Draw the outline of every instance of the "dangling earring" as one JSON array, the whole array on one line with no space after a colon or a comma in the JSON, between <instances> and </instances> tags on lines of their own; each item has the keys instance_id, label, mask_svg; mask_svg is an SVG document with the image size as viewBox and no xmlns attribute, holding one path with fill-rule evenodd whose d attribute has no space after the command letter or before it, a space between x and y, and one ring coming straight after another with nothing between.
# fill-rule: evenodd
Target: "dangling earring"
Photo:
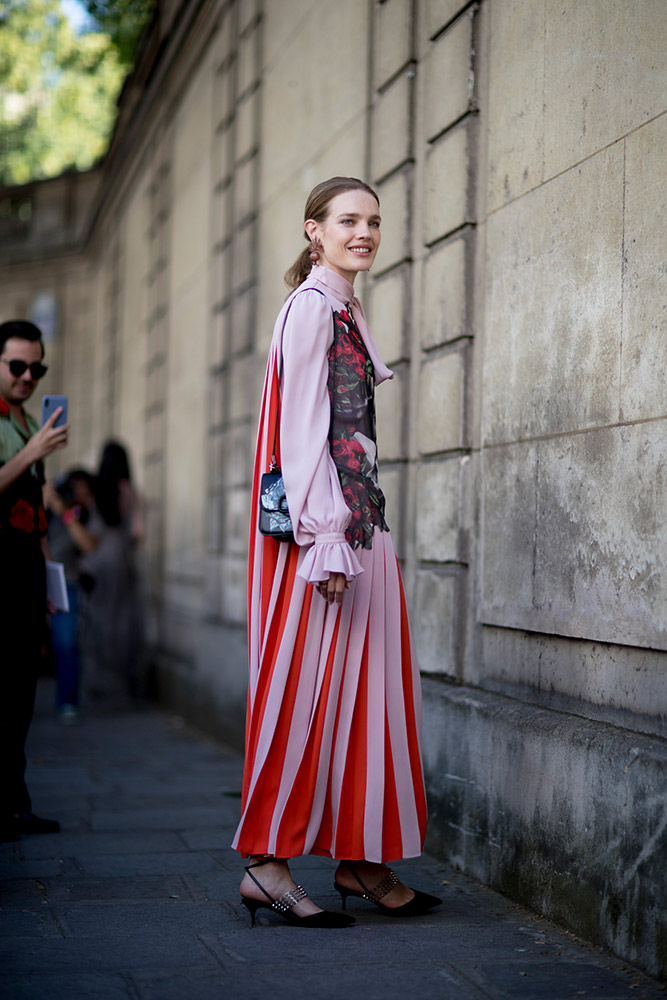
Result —
<instances>
[{"instance_id":1,"label":"dangling earring","mask_svg":"<svg viewBox=\"0 0 667 1000\"><path fill-rule=\"evenodd\" d=\"M311 242L312 250L311 248L310 257L311 261L315 264L319 261L320 253L323 249L322 245L317 238L313 238Z\"/></svg>"}]
</instances>

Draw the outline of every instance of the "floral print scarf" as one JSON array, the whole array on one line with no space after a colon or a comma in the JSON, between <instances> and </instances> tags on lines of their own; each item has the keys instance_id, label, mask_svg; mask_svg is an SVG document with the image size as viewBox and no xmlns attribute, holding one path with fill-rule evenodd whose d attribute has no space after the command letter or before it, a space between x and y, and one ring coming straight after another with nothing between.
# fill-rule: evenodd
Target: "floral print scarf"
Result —
<instances>
[{"instance_id":1,"label":"floral print scarf","mask_svg":"<svg viewBox=\"0 0 667 1000\"><path fill-rule=\"evenodd\" d=\"M378 485L375 405L374 400L374 368L349 306L339 312L333 311L334 339L328 355L329 367L328 389L331 403L331 422L329 440L332 457L337 469L345 501L352 515L345 533L347 542L353 547L372 548L373 533L376 526L385 531L389 530L384 517L385 498Z\"/></svg>"}]
</instances>

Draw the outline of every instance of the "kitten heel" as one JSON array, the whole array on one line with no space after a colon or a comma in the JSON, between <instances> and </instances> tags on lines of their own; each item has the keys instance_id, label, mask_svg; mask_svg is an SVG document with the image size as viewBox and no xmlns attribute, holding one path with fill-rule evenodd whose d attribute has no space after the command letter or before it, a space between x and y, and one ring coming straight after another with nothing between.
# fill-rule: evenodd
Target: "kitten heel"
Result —
<instances>
[{"instance_id":1,"label":"kitten heel","mask_svg":"<svg viewBox=\"0 0 667 1000\"><path fill-rule=\"evenodd\" d=\"M345 911L346 909L347 896L354 893L336 881L334 881L334 887L336 891L337 891L341 898L341 909Z\"/></svg>"},{"instance_id":2,"label":"kitten heel","mask_svg":"<svg viewBox=\"0 0 667 1000\"><path fill-rule=\"evenodd\" d=\"M241 902L247 909L251 918L251 927L256 927L256 911L263 905L261 902L241 896Z\"/></svg>"}]
</instances>

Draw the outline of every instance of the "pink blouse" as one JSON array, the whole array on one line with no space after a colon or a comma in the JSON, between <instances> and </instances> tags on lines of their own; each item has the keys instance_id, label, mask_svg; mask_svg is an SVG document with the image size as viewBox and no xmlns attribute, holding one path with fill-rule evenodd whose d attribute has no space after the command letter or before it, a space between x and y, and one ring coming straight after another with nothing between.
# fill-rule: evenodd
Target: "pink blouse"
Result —
<instances>
[{"instance_id":1,"label":"pink blouse","mask_svg":"<svg viewBox=\"0 0 667 1000\"><path fill-rule=\"evenodd\" d=\"M328 578L329 573L344 573L348 581L364 571L344 535L351 514L344 500L336 468L329 450L330 404L327 383L329 371L328 352L333 340L332 307L338 310L349 305L374 366L376 385L394 375L382 362L359 300L353 295L353 286L343 277L323 266L315 266L308 277L289 298L278 316L274 330L270 360L270 369L276 366L285 314L289 307L282 340L282 362L280 444L281 466L297 545L309 547L297 573L311 584Z\"/></svg>"}]
</instances>

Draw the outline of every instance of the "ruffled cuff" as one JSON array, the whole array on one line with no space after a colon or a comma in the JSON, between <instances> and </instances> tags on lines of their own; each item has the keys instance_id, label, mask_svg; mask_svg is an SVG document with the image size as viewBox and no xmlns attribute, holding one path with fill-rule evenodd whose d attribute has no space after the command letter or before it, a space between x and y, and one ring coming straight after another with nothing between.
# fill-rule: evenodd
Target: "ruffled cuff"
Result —
<instances>
[{"instance_id":1,"label":"ruffled cuff","mask_svg":"<svg viewBox=\"0 0 667 1000\"><path fill-rule=\"evenodd\" d=\"M308 549L297 575L305 579L309 583L315 583L327 579L330 573L344 573L348 582L363 572L363 568L350 545L346 542L344 531L318 535L315 541Z\"/></svg>"}]
</instances>

